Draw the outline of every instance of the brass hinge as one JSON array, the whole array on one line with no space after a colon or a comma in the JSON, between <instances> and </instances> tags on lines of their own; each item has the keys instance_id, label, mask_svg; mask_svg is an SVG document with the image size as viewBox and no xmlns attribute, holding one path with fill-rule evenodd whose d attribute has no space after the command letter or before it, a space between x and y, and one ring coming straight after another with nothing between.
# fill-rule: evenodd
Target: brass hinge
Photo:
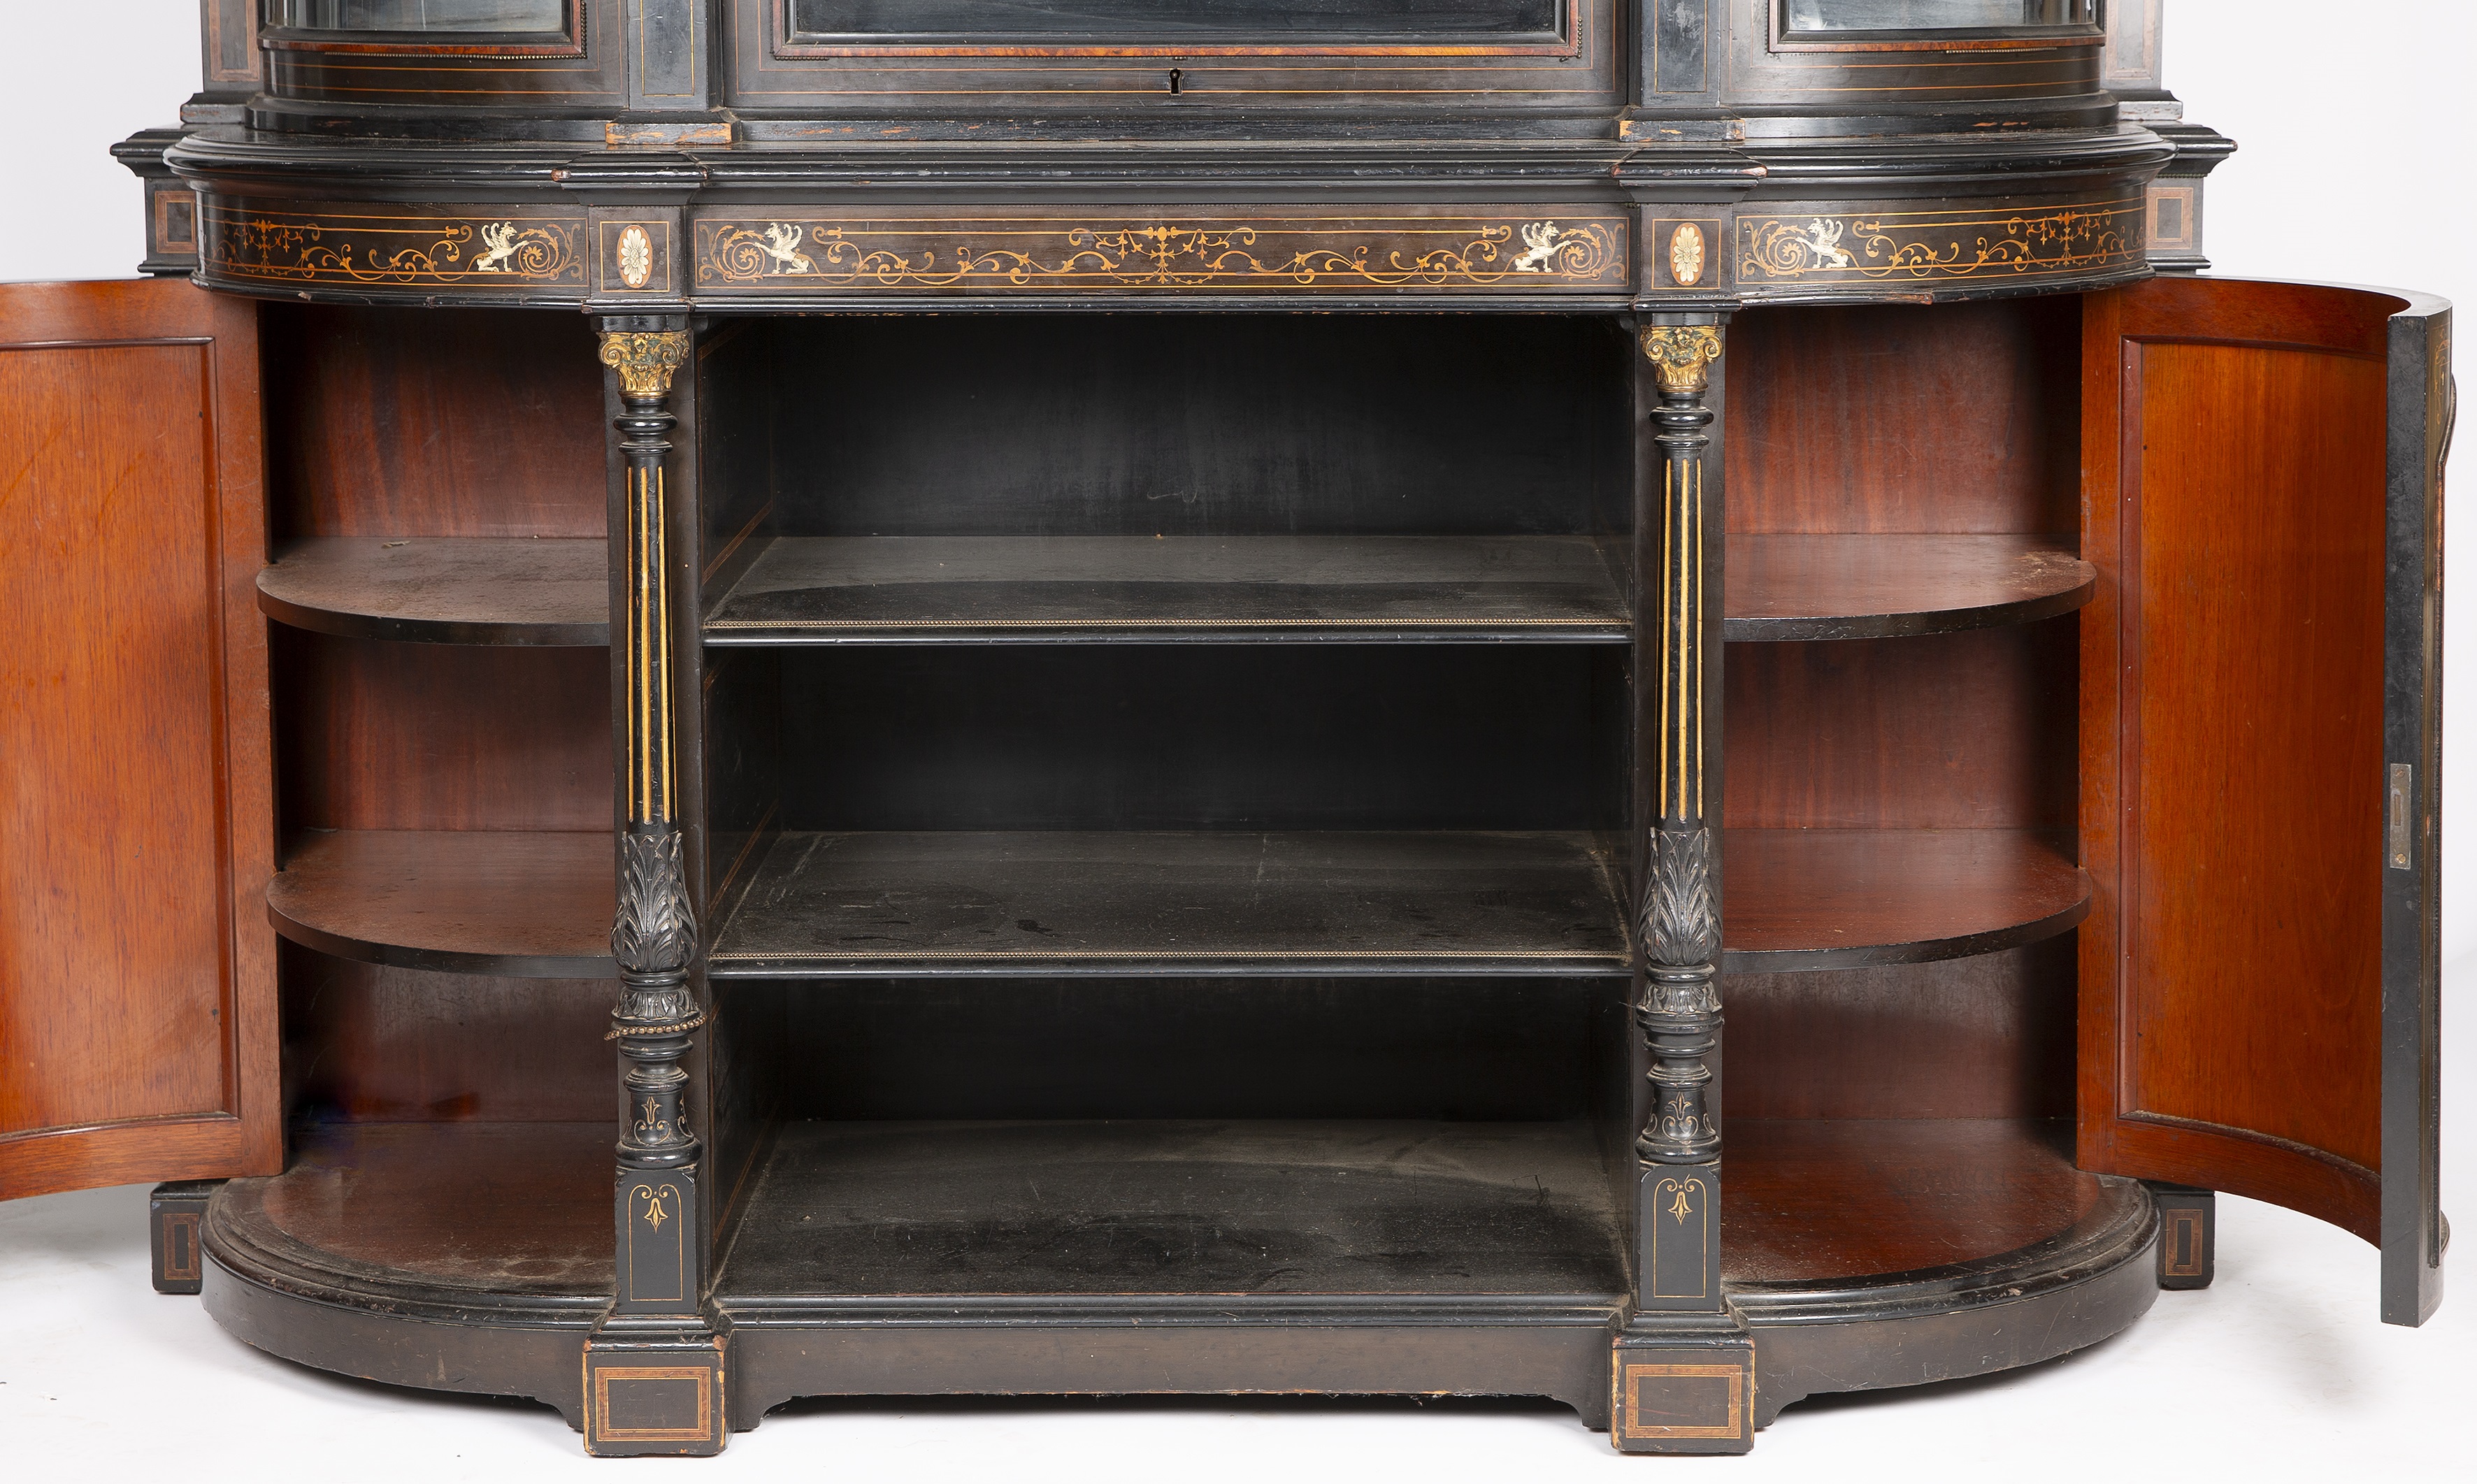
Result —
<instances>
[{"instance_id":1,"label":"brass hinge","mask_svg":"<svg viewBox=\"0 0 2477 1484\"><path fill-rule=\"evenodd\" d=\"M2391 869L2408 870L2412 867L2411 796L2413 787L2413 766L2409 764L2393 764L2389 766L2388 863Z\"/></svg>"}]
</instances>

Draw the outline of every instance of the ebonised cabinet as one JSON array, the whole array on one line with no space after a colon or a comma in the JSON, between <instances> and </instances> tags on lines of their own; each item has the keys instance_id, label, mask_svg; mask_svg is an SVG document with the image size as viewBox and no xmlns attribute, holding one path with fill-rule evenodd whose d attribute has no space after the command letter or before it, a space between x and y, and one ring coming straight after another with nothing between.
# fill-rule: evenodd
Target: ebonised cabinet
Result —
<instances>
[{"instance_id":1,"label":"ebonised cabinet","mask_svg":"<svg viewBox=\"0 0 2477 1484\"><path fill-rule=\"evenodd\" d=\"M120 152L148 182L148 282L6 290L6 465L26 470L11 575L9 748L20 762L7 967L0 1195L154 1177L158 1278L269 1351L360 1376L546 1401L600 1454L705 1452L801 1395L1315 1391L1549 1395L1629 1451L1734 1451L1803 1396L2002 1370L2091 1344L2210 1274L2212 1192L2280 1200L2382 1246L2385 1320L2417 1323L2440 1297L2435 1090L2440 475L2451 408L2448 309L2412 294L2197 278L2202 178L2230 149L2159 87L2156 6L2057 0L1523 0L878 6L833 0L482 0L458 8L206 0L207 91Z\"/></svg>"}]
</instances>

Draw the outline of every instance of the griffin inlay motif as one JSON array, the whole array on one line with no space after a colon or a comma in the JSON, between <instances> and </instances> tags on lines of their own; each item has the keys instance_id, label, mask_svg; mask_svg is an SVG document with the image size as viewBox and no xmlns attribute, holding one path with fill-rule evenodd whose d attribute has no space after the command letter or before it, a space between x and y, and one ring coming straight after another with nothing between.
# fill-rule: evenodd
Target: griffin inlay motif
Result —
<instances>
[{"instance_id":1,"label":"griffin inlay motif","mask_svg":"<svg viewBox=\"0 0 2477 1484\"><path fill-rule=\"evenodd\" d=\"M1740 282L1862 279L1941 280L1999 275L2042 276L2135 265L2143 260L2144 201L2135 199L2012 211L1922 211L1792 217L1739 217L1738 225L1737 273Z\"/></svg>"},{"instance_id":2,"label":"griffin inlay motif","mask_svg":"<svg viewBox=\"0 0 2477 1484\"><path fill-rule=\"evenodd\" d=\"M257 203L208 202L205 209L202 260L210 278L296 284L453 285L513 289L584 284L584 264L576 244L583 218L527 217L461 219L411 210L398 214L368 205L292 210L261 210Z\"/></svg>"},{"instance_id":3,"label":"griffin inlay motif","mask_svg":"<svg viewBox=\"0 0 2477 1484\"><path fill-rule=\"evenodd\" d=\"M1272 216L1108 224L1056 217L960 217L912 219L838 218L805 222L708 220L696 223L696 283L700 288L759 287L797 279L806 286L872 289L1046 290L1247 288L1289 291L1383 288L1624 288L1629 275L1625 221L1615 216L1562 221L1405 216L1399 218Z\"/></svg>"}]
</instances>

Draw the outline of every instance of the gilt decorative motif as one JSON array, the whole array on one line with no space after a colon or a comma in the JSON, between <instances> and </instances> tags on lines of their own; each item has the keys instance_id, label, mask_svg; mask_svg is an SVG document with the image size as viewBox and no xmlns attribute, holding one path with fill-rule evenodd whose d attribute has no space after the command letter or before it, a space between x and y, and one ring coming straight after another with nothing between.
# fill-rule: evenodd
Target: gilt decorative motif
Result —
<instances>
[{"instance_id":1,"label":"gilt decorative motif","mask_svg":"<svg viewBox=\"0 0 2477 1484\"><path fill-rule=\"evenodd\" d=\"M699 287L794 285L872 289L1262 289L1624 287L1627 280L1626 225L1617 217L1564 222L1428 217L1349 220L1317 217L1264 217L1105 224L1056 218L972 218L698 222L696 274Z\"/></svg>"},{"instance_id":2,"label":"gilt decorative motif","mask_svg":"<svg viewBox=\"0 0 2477 1484\"><path fill-rule=\"evenodd\" d=\"M2000 276L2036 277L2139 264L2144 251L2143 201L2133 199L2013 212L1930 211L1739 218L1737 270L1740 283L1905 279L1929 281Z\"/></svg>"},{"instance_id":3,"label":"gilt decorative motif","mask_svg":"<svg viewBox=\"0 0 2477 1484\"><path fill-rule=\"evenodd\" d=\"M652 332L608 332L601 335L600 362L618 371L625 395L639 398L660 398L667 395L675 370L686 361L691 341L687 332L656 331Z\"/></svg>"},{"instance_id":4,"label":"gilt decorative motif","mask_svg":"<svg viewBox=\"0 0 2477 1484\"><path fill-rule=\"evenodd\" d=\"M1699 395L1709 387L1709 366L1722 355L1723 341L1719 329L1707 326L1655 326L1642 330L1639 340L1644 354L1654 363L1661 391L1671 396Z\"/></svg>"}]
</instances>

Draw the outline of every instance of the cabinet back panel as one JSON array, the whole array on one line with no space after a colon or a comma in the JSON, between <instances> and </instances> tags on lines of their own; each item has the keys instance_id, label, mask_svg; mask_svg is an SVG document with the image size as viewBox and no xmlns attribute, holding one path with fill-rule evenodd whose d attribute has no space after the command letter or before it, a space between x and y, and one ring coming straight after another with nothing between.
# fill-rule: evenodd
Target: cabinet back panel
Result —
<instances>
[{"instance_id":1,"label":"cabinet back panel","mask_svg":"<svg viewBox=\"0 0 2477 1484\"><path fill-rule=\"evenodd\" d=\"M608 658L603 649L474 647L336 638L274 627L274 690L282 819L286 829L605 830L613 827L613 798Z\"/></svg>"},{"instance_id":2,"label":"cabinet back panel","mask_svg":"<svg viewBox=\"0 0 2477 1484\"><path fill-rule=\"evenodd\" d=\"M271 305L263 309L270 527L278 540L311 536L600 536L606 532L603 375L589 325L579 315L517 310L330 308Z\"/></svg>"},{"instance_id":3,"label":"cabinet back panel","mask_svg":"<svg viewBox=\"0 0 2477 1484\"><path fill-rule=\"evenodd\" d=\"M782 659L784 828L846 829L1592 829L1614 825L1620 720L1615 655L1575 646L1305 646L1001 647L787 653Z\"/></svg>"},{"instance_id":4,"label":"cabinet back panel","mask_svg":"<svg viewBox=\"0 0 2477 1484\"><path fill-rule=\"evenodd\" d=\"M1726 1113L1733 1119L2069 1118L2074 1111L2075 952L2070 935L2005 952L1918 965L1724 977Z\"/></svg>"},{"instance_id":5,"label":"cabinet back panel","mask_svg":"<svg viewBox=\"0 0 2477 1484\"><path fill-rule=\"evenodd\" d=\"M1889 829L2074 828L2078 809L2077 629L2068 617L2032 625L1930 636L1732 645L1726 655L1726 823L1733 828Z\"/></svg>"},{"instance_id":6,"label":"cabinet back panel","mask_svg":"<svg viewBox=\"0 0 2477 1484\"><path fill-rule=\"evenodd\" d=\"M513 979L380 967L339 960L287 943L282 950L287 1107L290 1117L317 1121L582 1121L613 1117L614 1056L604 1037L614 986L600 980Z\"/></svg>"},{"instance_id":7,"label":"cabinet back panel","mask_svg":"<svg viewBox=\"0 0 2477 1484\"><path fill-rule=\"evenodd\" d=\"M1738 316L1728 332L1726 421L1727 530L1734 533L1850 532L1921 533L2068 532L2078 530L2079 391L2079 305L2068 296L1927 307L1891 306L1759 309Z\"/></svg>"},{"instance_id":8,"label":"cabinet back panel","mask_svg":"<svg viewBox=\"0 0 2477 1484\"><path fill-rule=\"evenodd\" d=\"M1596 495L1627 479L1631 446L1626 398L1628 341L1608 322L1579 317L1045 315L821 319L785 323L731 351L770 358L770 397L738 413L715 407L708 435L732 442L709 466L763 470L768 441L780 483L772 530L783 534L1575 533L1589 532ZM713 495L718 509L747 507L737 491Z\"/></svg>"},{"instance_id":9,"label":"cabinet back panel","mask_svg":"<svg viewBox=\"0 0 2477 1484\"><path fill-rule=\"evenodd\" d=\"M788 998L783 1117L841 1119L1312 1118L1567 1119L1589 1116L1594 1100L1591 1051L1597 1002L1625 993L1621 980L930 980L804 984Z\"/></svg>"}]
</instances>

